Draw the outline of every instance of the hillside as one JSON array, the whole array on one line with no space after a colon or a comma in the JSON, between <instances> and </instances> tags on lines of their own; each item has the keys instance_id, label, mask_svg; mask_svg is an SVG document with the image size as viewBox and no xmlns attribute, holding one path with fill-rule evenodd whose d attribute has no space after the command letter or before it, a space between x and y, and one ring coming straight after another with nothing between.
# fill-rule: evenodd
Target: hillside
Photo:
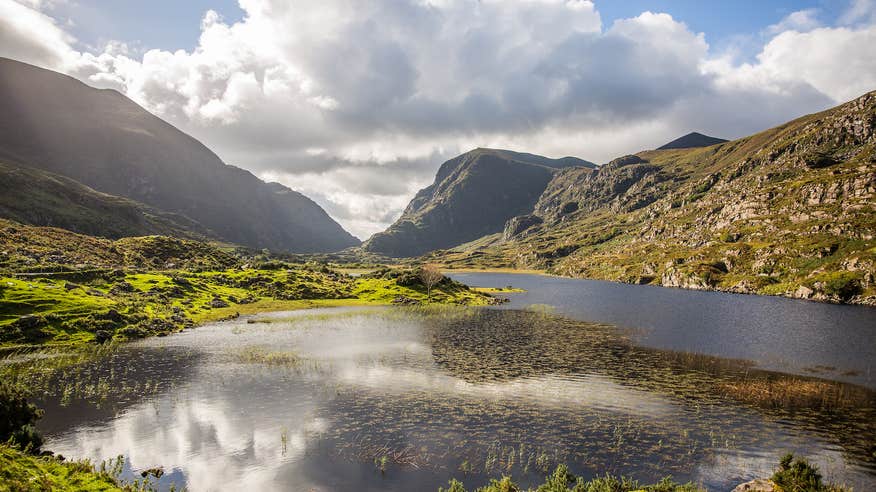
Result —
<instances>
[{"instance_id":1,"label":"hillside","mask_svg":"<svg viewBox=\"0 0 876 492\"><path fill-rule=\"evenodd\" d=\"M23 223L41 226L57 227L84 234L116 239L127 236L139 236L159 234L192 239L203 239L211 237L212 233L199 224L183 216L167 213L128 199L98 192L71 179L29 167L15 165L0 161L0 180L3 184L3 192L0 196L0 216Z\"/></svg>"},{"instance_id":2,"label":"hillside","mask_svg":"<svg viewBox=\"0 0 876 492\"><path fill-rule=\"evenodd\" d=\"M70 77L5 58L0 58L0 159L68 177L98 191L131 199L164 211L189 217L225 241L252 247L301 252L324 252L338 250L358 244L358 240L345 231L310 199L279 184L267 184L245 170L224 164L220 158L201 143L145 110L116 91L94 89Z\"/></svg>"},{"instance_id":3,"label":"hillside","mask_svg":"<svg viewBox=\"0 0 876 492\"><path fill-rule=\"evenodd\" d=\"M876 91L833 109L799 119L749 137L704 148L647 151L617 159L598 169L566 169L555 176L530 213L508 221L503 236L495 236L473 248L432 255L450 266L501 265L545 269L562 275L700 289L793 296L837 302L876 303L876 127Z\"/></svg>"},{"instance_id":4,"label":"hillside","mask_svg":"<svg viewBox=\"0 0 876 492\"><path fill-rule=\"evenodd\" d=\"M417 193L400 218L386 231L376 234L362 246L366 251L394 257L407 257L419 255L432 250L449 247L470 241L485 235L500 232L507 220L531 209L558 169L573 167L595 167L592 163L572 157L556 159L504 150L478 148L446 162L439 168L433 184Z\"/></svg>"}]
</instances>

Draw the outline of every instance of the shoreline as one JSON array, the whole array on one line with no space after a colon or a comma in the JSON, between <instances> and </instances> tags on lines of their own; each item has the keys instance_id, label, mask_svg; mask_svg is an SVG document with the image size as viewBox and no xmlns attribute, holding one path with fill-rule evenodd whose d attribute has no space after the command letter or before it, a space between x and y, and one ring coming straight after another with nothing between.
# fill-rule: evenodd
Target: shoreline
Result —
<instances>
[{"instance_id":1,"label":"shoreline","mask_svg":"<svg viewBox=\"0 0 876 492\"><path fill-rule=\"evenodd\" d=\"M587 277L576 277L557 274L542 270L506 268L487 268L483 269L473 268L442 268L441 272L446 274L463 273L483 273L525 275L536 275L576 280L583 280L607 282L619 284L647 286L690 291L713 292L728 294L734 294L750 296L775 297L827 304L853 306L859 306L876 308L876 297L853 298L848 301L842 301L809 297L802 297L784 293L770 294L755 292L747 292L713 287L703 288L699 287L695 288L691 287L663 285L658 283L649 283L643 284L610 279Z\"/></svg>"}]
</instances>

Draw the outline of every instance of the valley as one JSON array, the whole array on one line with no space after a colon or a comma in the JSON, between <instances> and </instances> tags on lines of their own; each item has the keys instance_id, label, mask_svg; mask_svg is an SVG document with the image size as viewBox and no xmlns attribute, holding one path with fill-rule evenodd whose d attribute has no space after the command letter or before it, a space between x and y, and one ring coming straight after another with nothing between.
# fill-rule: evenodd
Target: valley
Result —
<instances>
[{"instance_id":1,"label":"valley","mask_svg":"<svg viewBox=\"0 0 876 492\"><path fill-rule=\"evenodd\" d=\"M711 490L834 492L872 489L876 483L876 351L876 92L732 141L693 132L660 146L597 164L578 157L551 157L481 146L445 161L389 227L360 242L329 214L332 190L315 194L326 209L306 195L226 162L199 141L113 89L98 89L69 76L4 57L0 60L0 490L383 490L511 491L684 492ZM314 147L304 153L319 159L327 150Z\"/></svg>"}]
</instances>

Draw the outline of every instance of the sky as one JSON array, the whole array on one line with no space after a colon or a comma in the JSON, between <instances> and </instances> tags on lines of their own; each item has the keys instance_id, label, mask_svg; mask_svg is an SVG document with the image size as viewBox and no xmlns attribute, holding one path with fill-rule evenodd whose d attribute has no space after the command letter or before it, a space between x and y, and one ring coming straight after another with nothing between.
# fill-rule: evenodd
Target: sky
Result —
<instances>
[{"instance_id":1,"label":"sky","mask_svg":"<svg viewBox=\"0 0 876 492\"><path fill-rule=\"evenodd\" d=\"M313 198L349 231L363 239L393 223L419 188L429 185L442 161L476 147L499 147L557 157L571 155L600 163L625 154L652 148L691 131L734 139L840 103L876 89L876 0L739 0L726 2L693 0L368 0L185 0L0 0L0 55L66 73L96 87L115 89L205 143L229 164L245 168L267 181L278 181Z\"/></svg>"}]
</instances>

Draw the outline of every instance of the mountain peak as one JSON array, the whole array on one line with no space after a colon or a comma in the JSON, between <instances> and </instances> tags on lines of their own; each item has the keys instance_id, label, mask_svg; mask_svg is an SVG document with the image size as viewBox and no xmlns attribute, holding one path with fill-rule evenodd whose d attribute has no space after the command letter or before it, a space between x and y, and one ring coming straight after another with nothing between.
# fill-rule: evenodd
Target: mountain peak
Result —
<instances>
[{"instance_id":1,"label":"mountain peak","mask_svg":"<svg viewBox=\"0 0 876 492\"><path fill-rule=\"evenodd\" d=\"M589 161L575 157L569 156L558 158L550 158L539 155L524 152L520 152L503 149L499 149L482 147L478 147L462 155L465 156L493 155L508 160L527 164L536 165L557 169L568 167L581 167L596 168L595 164Z\"/></svg>"},{"instance_id":2,"label":"mountain peak","mask_svg":"<svg viewBox=\"0 0 876 492\"><path fill-rule=\"evenodd\" d=\"M710 136L695 132L691 132L664 145L655 150L683 149L685 148L706 147L722 143L729 141L728 140Z\"/></svg>"}]
</instances>

